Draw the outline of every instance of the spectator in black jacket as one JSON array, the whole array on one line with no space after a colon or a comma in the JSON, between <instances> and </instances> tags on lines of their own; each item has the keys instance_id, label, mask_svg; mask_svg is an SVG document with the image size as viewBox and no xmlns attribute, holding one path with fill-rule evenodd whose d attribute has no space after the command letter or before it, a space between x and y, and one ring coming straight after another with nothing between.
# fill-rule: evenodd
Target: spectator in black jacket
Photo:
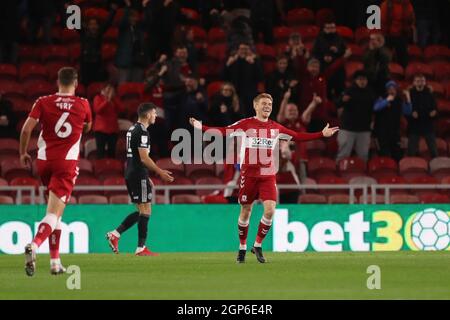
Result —
<instances>
[{"instance_id":1,"label":"spectator in black jacket","mask_svg":"<svg viewBox=\"0 0 450 320\"><path fill-rule=\"evenodd\" d=\"M418 152L419 140L422 135L424 137L431 155L433 158L438 156L435 134L434 135L433 121L437 114L436 106L436 102L430 89L426 85L426 80L425 76L421 74L418 74L414 76L413 87L410 92L412 107L412 112L410 117L408 117L408 156L416 156Z\"/></svg>"},{"instance_id":2,"label":"spectator in black jacket","mask_svg":"<svg viewBox=\"0 0 450 320\"><path fill-rule=\"evenodd\" d=\"M207 98L204 88L199 86L199 81L194 78L187 78L185 81L185 92L182 99L182 103L179 110L178 115L179 115L178 122L178 127L184 128L192 132L193 132L193 129L189 122L189 118L193 117L201 121L205 121L207 112Z\"/></svg>"},{"instance_id":3,"label":"spectator in black jacket","mask_svg":"<svg viewBox=\"0 0 450 320\"><path fill-rule=\"evenodd\" d=\"M240 111L240 107L239 98L233 85L229 82L225 82L218 93L211 97L210 109L209 113L210 117L210 121L213 126L227 126L241 119L242 115Z\"/></svg>"},{"instance_id":4,"label":"spectator in black jacket","mask_svg":"<svg viewBox=\"0 0 450 320\"><path fill-rule=\"evenodd\" d=\"M273 22L275 5L274 0L250 0L251 23L252 23L253 38L256 42L259 37L259 33L262 33L264 43L269 44L273 44L273 30L274 20Z\"/></svg>"},{"instance_id":5,"label":"spectator in black jacket","mask_svg":"<svg viewBox=\"0 0 450 320\"><path fill-rule=\"evenodd\" d=\"M342 56L346 50L346 46L343 38L337 33L336 29L336 25L334 21L329 21L324 23L322 30L317 37L314 43L312 51L313 56L320 60L322 63L326 53L331 52L337 58Z\"/></svg>"},{"instance_id":6,"label":"spectator in black jacket","mask_svg":"<svg viewBox=\"0 0 450 320\"><path fill-rule=\"evenodd\" d=\"M354 84L347 90L343 94L338 104L338 113L340 116L341 124L337 139L339 150L338 149L337 161L350 156L354 147L358 157L367 161L370 146L371 126L373 110L373 106L375 101L375 95L373 91L368 85L367 74L363 71L356 71L353 76Z\"/></svg>"},{"instance_id":7,"label":"spectator in black jacket","mask_svg":"<svg viewBox=\"0 0 450 320\"><path fill-rule=\"evenodd\" d=\"M370 35L368 48L365 53L363 57L364 68L368 75L369 83L375 90L376 94L380 96L384 94L385 88L384 89L385 84L388 80L389 76L389 64L391 60L391 56L388 50L385 46L385 41L384 36L380 33L372 33Z\"/></svg>"},{"instance_id":8,"label":"spectator in black jacket","mask_svg":"<svg viewBox=\"0 0 450 320\"><path fill-rule=\"evenodd\" d=\"M279 106L283 98L284 93L290 88L296 87L298 83L291 69L288 68L288 56L282 55L277 58L276 69L266 77L266 82L265 87L267 92L272 95L273 99L273 110L271 116L274 120L278 112ZM297 100L297 95L295 97L291 97L292 102ZM290 90L295 94L297 93L298 89Z\"/></svg>"},{"instance_id":9,"label":"spectator in black jacket","mask_svg":"<svg viewBox=\"0 0 450 320\"><path fill-rule=\"evenodd\" d=\"M82 28L80 32L81 53L80 58L81 82L86 86L93 82L105 81L107 77L102 58L102 50L103 36L104 34L112 24L117 8L116 4L112 4L110 13L106 21L101 24L99 22L96 18L90 18Z\"/></svg>"},{"instance_id":10,"label":"spectator in black jacket","mask_svg":"<svg viewBox=\"0 0 450 320\"><path fill-rule=\"evenodd\" d=\"M390 81L385 85L386 89L386 95L382 98L380 97L376 102L374 106L375 116L375 126L374 130L376 135L379 147L379 155L390 157L398 161L403 157L400 145L400 122L402 115L409 116L412 111L411 98L410 100L409 90L404 92L406 100L404 101L398 92L398 84L394 81Z\"/></svg>"},{"instance_id":11,"label":"spectator in black jacket","mask_svg":"<svg viewBox=\"0 0 450 320\"><path fill-rule=\"evenodd\" d=\"M0 138L13 138L17 136L17 132L16 128L17 120L13 112L13 106L10 100L4 98L2 93L0 91Z\"/></svg>"},{"instance_id":12,"label":"spectator in black jacket","mask_svg":"<svg viewBox=\"0 0 450 320\"><path fill-rule=\"evenodd\" d=\"M327 98L334 102L345 89L346 72L343 64L333 72L331 74L327 80ZM323 61L321 64L321 70L322 74L325 74L327 69L331 67L336 60L336 55L330 50L324 54ZM351 52L348 48L347 50Z\"/></svg>"},{"instance_id":13,"label":"spectator in black jacket","mask_svg":"<svg viewBox=\"0 0 450 320\"><path fill-rule=\"evenodd\" d=\"M257 85L263 78L263 73L260 61L255 54L250 50L250 46L245 43L241 43L236 53L231 54L226 63L224 74L225 80L233 83L241 100L241 104L243 107L243 111L246 116L250 116L254 114L254 111L252 102L257 93Z\"/></svg>"}]
</instances>

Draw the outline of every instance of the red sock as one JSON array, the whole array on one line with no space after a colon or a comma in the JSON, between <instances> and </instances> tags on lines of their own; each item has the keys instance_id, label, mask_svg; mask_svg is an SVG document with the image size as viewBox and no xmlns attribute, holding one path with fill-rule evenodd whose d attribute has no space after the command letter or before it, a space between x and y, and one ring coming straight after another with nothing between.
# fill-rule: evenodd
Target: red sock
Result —
<instances>
[{"instance_id":1,"label":"red sock","mask_svg":"<svg viewBox=\"0 0 450 320\"><path fill-rule=\"evenodd\" d=\"M242 246L246 246L248 232L249 226L248 222L244 223L239 220L238 224L239 236L240 245Z\"/></svg>"},{"instance_id":2,"label":"red sock","mask_svg":"<svg viewBox=\"0 0 450 320\"><path fill-rule=\"evenodd\" d=\"M267 219L263 216L261 219L260 224L259 222L258 230L255 243L260 245L263 241L269 231L271 227L272 221Z\"/></svg>"},{"instance_id":3,"label":"red sock","mask_svg":"<svg viewBox=\"0 0 450 320\"><path fill-rule=\"evenodd\" d=\"M47 239L52 232L52 228L48 223L42 222L39 225L37 234L35 236L33 240L33 241L37 246L38 247Z\"/></svg>"},{"instance_id":4,"label":"red sock","mask_svg":"<svg viewBox=\"0 0 450 320\"><path fill-rule=\"evenodd\" d=\"M59 257L59 245L60 241L61 231L60 229L55 229L50 235L49 241L50 255L51 259L58 259Z\"/></svg>"}]
</instances>

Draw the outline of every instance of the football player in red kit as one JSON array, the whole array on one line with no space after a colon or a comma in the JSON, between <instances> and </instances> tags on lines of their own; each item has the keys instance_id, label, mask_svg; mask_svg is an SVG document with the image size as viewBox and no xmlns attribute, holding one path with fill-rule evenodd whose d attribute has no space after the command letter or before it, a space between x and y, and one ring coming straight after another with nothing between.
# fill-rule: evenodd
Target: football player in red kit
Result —
<instances>
[{"instance_id":1,"label":"football player in red kit","mask_svg":"<svg viewBox=\"0 0 450 320\"><path fill-rule=\"evenodd\" d=\"M43 184L48 188L48 202L46 214L40 223L36 234L32 242L25 247L25 270L27 275L31 276L35 273L36 261L36 250L49 237L50 255L51 259L50 264L51 274L65 273L65 269L60 262L59 253L59 243L61 232L61 219L65 206L69 201L78 173L78 166L81 134L90 130L92 121L91 111L88 100L75 96L75 90L77 86L77 71L70 67L63 67L58 72L57 86L59 91L55 94L41 97L36 100L28 117L23 126L20 137L20 160L23 166L30 167L32 159L27 152L30 137L34 127L40 122L41 130L38 140L37 171Z\"/></svg>"},{"instance_id":2,"label":"football player in red kit","mask_svg":"<svg viewBox=\"0 0 450 320\"><path fill-rule=\"evenodd\" d=\"M211 130L212 135L215 131L225 136L242 136L241 147L241 167L240 188L238 198L241 208L238 225L240 244L237 262L241 263L245 262L245 256L247 248L247 235L253 202L258 199L263 200L264 212L259 224L257 236L251 252L255 254L260 263L266 262L262 252L261 244L271 227L273 215L275 211L277 197L276 178L276 162L274 158L278 153L275 149L279 140L288 140L293 139L299 142L317 139L324 137L330 137L338 131L338 127L330 128L328 124L321 132L311 133L298 132L288 129L276 122L269 119L272 109L273 98L265 92L255 97L253 101L256 116L243 119L226 127L210 127L203 125L195 119L191 117L190 122L194 127L203 131Z\"/></svg>"}]
</instances>

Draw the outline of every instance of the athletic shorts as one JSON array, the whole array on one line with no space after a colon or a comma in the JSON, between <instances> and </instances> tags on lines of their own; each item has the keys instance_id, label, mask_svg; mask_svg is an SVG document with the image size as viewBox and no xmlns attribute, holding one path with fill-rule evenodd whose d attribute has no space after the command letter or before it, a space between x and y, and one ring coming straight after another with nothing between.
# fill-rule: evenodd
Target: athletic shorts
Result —
<instances>
[{"instance_id":1,"label":"athletic shorts","mask_svg":"<svg viewBox=\"0 0 450 320\"><path fill-rule=\"evenodd\" d=\"M47 192L51 191L66 204L70 201L71 194L79 172L78 164L78 160L42 160L38 159L36 163L37 167L37 171L43 184L47 187Z\"/></svg>"},{"instance_id":2,"label":"athletic shorts","mask_svg":"<svg viewBox=\"0 0 450 320\"><path fill-rule=\"evenodd\" d=\"M144 203L148 203L152 201L152 186L150 180L147 176L141 176L139 177L130 177L126 180L126 184L128 192L132 202L138 204Z\"/></svg>"},{"instance_id":3,"label":"athletic shorts","mask_svg":"<svg viewBox=\"0 0 450 320\"><path fill-rule=\"evenodd\" d=\"M238 200L240 204L252 204L255 200L259 199L263 201L270 200L277 201L277 197L276 176L250 177L240 176L240 187L239 191Z\"/></svg>"}]
</instances>

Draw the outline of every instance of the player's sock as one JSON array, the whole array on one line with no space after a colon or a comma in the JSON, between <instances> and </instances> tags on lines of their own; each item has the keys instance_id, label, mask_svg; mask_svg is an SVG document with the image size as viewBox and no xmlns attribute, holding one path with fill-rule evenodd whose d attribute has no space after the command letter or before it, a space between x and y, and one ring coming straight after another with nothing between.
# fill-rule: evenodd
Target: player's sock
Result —
<instances>
[{"instance_id":1,"label":"player's sock","mask_svg":"<svg viewBox=\"0 0 450 320\"><path fill-rule=\"evenodd\" d=\"M247 248L247 238L249 226L249 221L243 221L240 219L239 218L238 223L239 238L240 244L239 249L242 250L246 250Z\"/></svg>"},{"instance_id":2,"label":"player's sock","mask_svg":"<svg viewBox=\"0 0 450 320\"><path fill-rule=\"evenodd\" d=\"M119 226L119 227L112 232L116 237L120 237L120 234L124 232L134 225L139 219L139 212L135 211L127 216Z\"/></svg>"},{"instance_id":3,"label":"player's sock","mask_svg":"<svg viewBox=\"0 0 450 320\"><path fill-rule=\"evenodd\" d=\"M256 240L254 244L255 247L261 247L261 245L265 237L271 228L272 222L271 218L270 220L263 216L259 224L258 229Z\"/></svg>"},{"instance_id":4,"label":"player's sock","mask_svg":"<svg viewBox=\"0 0 450 320\"><path fill-rule=\"evenodd\" d=\"M36 249L48 238L55 228L58 220L58 218L55 214L51 213L47 213L46 215L40 223L38 227L38 229L37 233L34 238L32 243L35 247Z\"/></svg>"},{"instance_id":5,"label":"player's sock","mask_svg":"<svg viewBox=\"0 0 450 320\"><path fill-rule=\"evenodd\" d=\"M55 262L53 263L59 262L59 248L61 232L61 217L59 217L57 221L57 223L54 230L50 235L49 240L49 245L51 262Z\"/></svg>"},{"instance_id":6,"label":"player's sock","mask_svg":"<svg viewBox=\"0 0 450 320\"><path fill-rule=\"evenodd\" d=\"M140 248L144 247L146 242L147 236L147 232L148 226L149 216L143 215L139 215L138 226L138 247L140 247Z\"/></svg>"}]
</instances>

